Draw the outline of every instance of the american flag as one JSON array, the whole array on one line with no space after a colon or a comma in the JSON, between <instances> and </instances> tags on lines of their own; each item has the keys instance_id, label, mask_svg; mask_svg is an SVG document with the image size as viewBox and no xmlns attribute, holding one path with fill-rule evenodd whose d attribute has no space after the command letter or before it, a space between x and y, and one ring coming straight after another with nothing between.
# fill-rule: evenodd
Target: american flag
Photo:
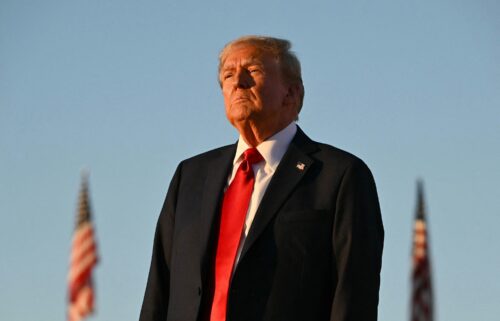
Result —
<instances>
[{"instance_id":1,"label":"american flag","mask_svg":"<svg viewBox=\"0 0 500 321\"><path fill-rule=\"evenodd\" d=\"M98 260L96 244L94 233L91 221L91 214L88 187L88 182L87 175L84 174L82 178L82 184L79 197L75 231L73 236L70 261L70 266L68 278L69 293L68 314L68 321L78 321L83 319L94 311L94 292L92 278L92 271Z\"/></svg>"},{"instance_id":2,"label":"american flag","mask_svg":"<svg viewBox=\"0 0 500 321\"><path fill-rule=\"evenodd\" d=\"M431 277L430 257L429 248L429 241L427 232L425 206L423 192L423 184L419 180L417 188L417 206L415 219L413 243L412 257L413 261L412 276L412 287L411 310L411 321L433 321L433 297Z\"/></svg>"}]
</instances>

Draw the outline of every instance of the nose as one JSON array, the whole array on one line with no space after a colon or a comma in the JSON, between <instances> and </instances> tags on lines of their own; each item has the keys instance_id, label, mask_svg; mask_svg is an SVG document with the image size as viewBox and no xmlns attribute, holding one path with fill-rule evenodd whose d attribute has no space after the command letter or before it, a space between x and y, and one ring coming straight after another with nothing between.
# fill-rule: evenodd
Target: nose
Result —
<instances>
[{"instance_id":1,"label":"nose","mask_svg":"<svg viewBox=\"0 0 500 321\"><path fill-rule=\"evenodd\" d=\"M236 70L235 79L235 87L240 88L250 88L253 84L253 80L249 73L247 69L243 68L239 68Z\"/></svg>"}]
</instances>

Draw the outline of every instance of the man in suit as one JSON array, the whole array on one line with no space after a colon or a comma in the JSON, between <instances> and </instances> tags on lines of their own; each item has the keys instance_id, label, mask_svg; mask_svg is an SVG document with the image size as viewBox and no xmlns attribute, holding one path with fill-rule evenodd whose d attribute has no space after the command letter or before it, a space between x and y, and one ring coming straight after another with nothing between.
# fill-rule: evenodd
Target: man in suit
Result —
<instances>
[{"instance_id":1,"label":"man in suit","mask_svg":"<svg viewBox=\"0 0 500 321\"><path fill-rule=\"evenodd\" d=\"M156 227L151 265L140 320L147 321L370 321L377 319L378 296L384 232L374 180L367 166L357 157L331 146L315 142L308 138L295 123L302 105L304 92L299 61L290 50L290 43L285 40L267 37L247 36L228 43L219 56L219 79L224 98L226 117L241 135L237 143L207 152L181 162L174 175Z\"/></svg>"}]
</instances>

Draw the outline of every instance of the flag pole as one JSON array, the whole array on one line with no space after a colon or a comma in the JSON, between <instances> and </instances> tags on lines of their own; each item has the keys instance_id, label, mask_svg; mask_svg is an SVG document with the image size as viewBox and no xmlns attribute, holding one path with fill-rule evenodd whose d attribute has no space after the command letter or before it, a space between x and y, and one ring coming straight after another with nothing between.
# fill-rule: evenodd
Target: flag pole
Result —
<instances>
[{"instance_id":1,"label":"flag pole","mask_svg":"<svg viewBox=\"0 0 500 321\"><path fill-rule=\"evenodd\" d=\"M417 182L417 201L413 232L412 261L412 270L411 279L412 283L411 302L411 310L410 321L434 321L434 302L432 284L430 256L430 252L428 231L423 186L423 181L419 179Z\"/></svg>"}]
</instances>

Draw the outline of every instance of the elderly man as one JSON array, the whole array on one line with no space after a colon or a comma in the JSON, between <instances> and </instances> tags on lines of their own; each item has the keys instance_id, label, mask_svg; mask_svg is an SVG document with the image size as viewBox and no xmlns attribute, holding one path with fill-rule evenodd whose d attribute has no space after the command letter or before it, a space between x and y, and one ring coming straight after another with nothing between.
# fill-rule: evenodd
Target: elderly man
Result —
<instances>
[{"instance_id":1,"label":"elderly man","mask_svg":"<svg viewBox=\"0 0 500 321\"><path fill-rule=\"evenodd\" d=\"M246 36L229 43L220 53L219 76L227 118L240 134L237 144L226 146L180 162L173 178L157 224L151 264L140 321L300 321L376 321L383 240L383 228L374 180L367 166L357 157L331 146L315 142L308 138L295 123L302 105L304 92L299 61L290 50L290 43L285 40L267 37Z\"/></svg>"}]
</instances>

